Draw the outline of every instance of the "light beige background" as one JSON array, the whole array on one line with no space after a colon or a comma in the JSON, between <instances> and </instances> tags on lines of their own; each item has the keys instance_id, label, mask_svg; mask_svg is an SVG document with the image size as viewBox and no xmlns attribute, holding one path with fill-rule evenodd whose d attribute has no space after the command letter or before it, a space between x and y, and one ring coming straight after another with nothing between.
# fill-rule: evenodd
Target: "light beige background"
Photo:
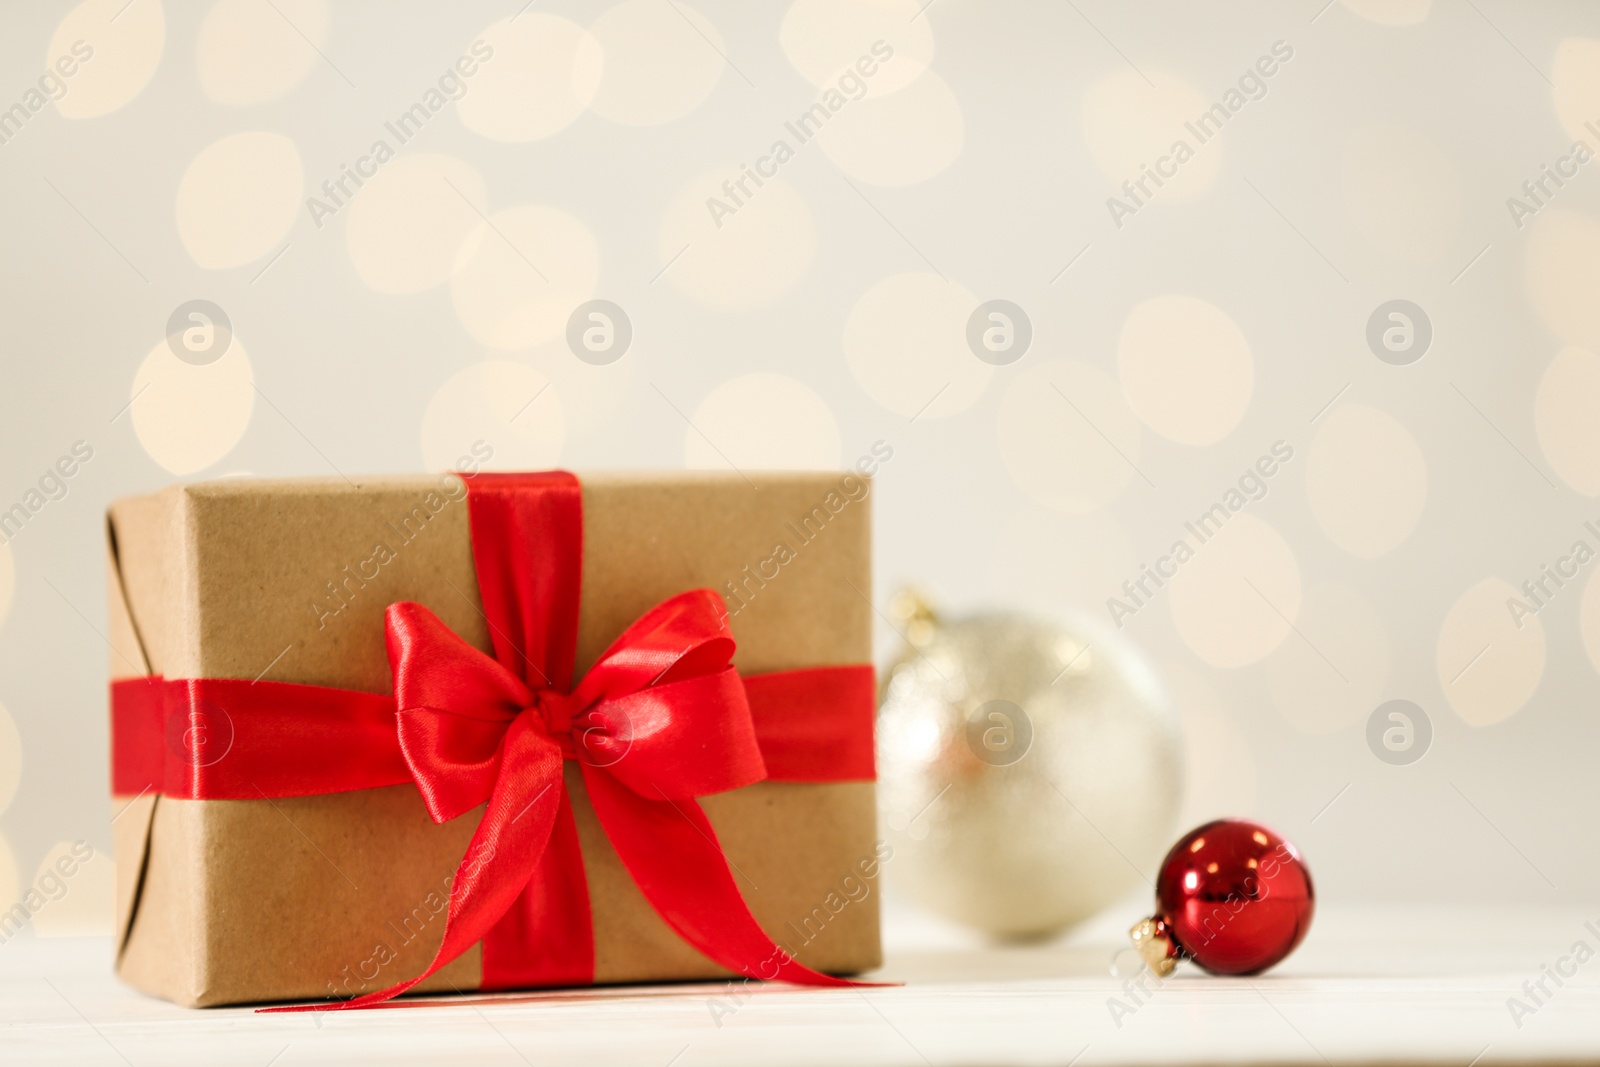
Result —
<instances>
[{"instance_id":1,"label":"light beige background","mask_svg":"<svg viewBox=\"0 0 1600 1067\"><path fill-rule=\"evenodd\" d=\"M76 838L107 848L101 513L108 499L187 477L443 469L481 439L504 467L849 465L880 439L894 448L875 486L878 603L904 579L930 585L950 607L1096 613L1279 440L1294 456L1123 630L1164 669L1191 734L1190 820L1233 812L1270 822L1303 847L1326 900L1592 902L1600 864L1594 841L1600 594L1590 562L1518 630L1505 599L1600 522L1600 166L1591 160L1519 220L1507 203L1600 127L1600 14L1580 3L1053 4L678 2L408 5L98 0L0 8L0 109L17 105L78 39L95 49L57 100L7 127L0 166L0 511L18 503L78 440L94 454L0 551L0 908ZM336 214L315 220L305 201L360 158L478 40L495 54ZM1276 43L1293 54L1139 210L1115 221L1106 199L1156 161ZM1367 749L1366 718L1392 698L1414 700L1432 720L1433 747L1417 764L1389 767ZM1026 309L1034 340L1020 361L993 368L967 350L964 326L977 303L998 297ZM162 337L174 307L200 297L227 309L235 343L207 366L180 363ZM633 345L609 367L580 362L562 338L572 309L595 297L627 309ZM1435 336L1420 362L1392 367L1367 348L1367 318L1393 298L1424 308ZM880 38L895 51L808 144L784 128ZM704 201L782 137L794 155L717 229ZM105 885L102 860L35 923L43 933L94 925Z\"/></svg>"}]
</instances>

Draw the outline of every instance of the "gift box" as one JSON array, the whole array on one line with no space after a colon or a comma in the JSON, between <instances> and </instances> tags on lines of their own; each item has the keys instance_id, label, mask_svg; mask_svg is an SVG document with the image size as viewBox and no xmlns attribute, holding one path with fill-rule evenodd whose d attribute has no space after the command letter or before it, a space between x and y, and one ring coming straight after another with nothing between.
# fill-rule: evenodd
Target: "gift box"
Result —
<instances>
[{"instance_id":1,"label":"gift box","mask_svg":"<svg viewBox=\"0 0 1600 1067\"><path fill-rule=\"evenodd\" d=\"M211 481L117 501L109 510L113 810L118 879L116 971L133 987L190 1006L311 999L323 1007L409 988L421 992L744 977L823 982L879 966L878 875L888 849L876 841L873 787L869 479L856 473L550 473Z\"/></svg>"}]
</instances>

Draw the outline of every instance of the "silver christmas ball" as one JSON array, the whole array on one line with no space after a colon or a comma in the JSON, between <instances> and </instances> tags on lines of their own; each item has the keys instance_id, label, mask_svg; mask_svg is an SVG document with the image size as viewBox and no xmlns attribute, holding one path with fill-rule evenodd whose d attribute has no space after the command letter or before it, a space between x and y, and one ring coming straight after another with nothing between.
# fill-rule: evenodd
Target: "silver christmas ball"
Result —
<instances>
[{"instance_id":1,"label":"silver christmas ball","mask_svg":"<svg viewBox=\"0 0 1600 1067\"><path fill-rule=\"evenodd\" d=\"M1004 614L942 620L915 594L901 593L892 604L909 642L882 675L878 732L880 806L894 852L892 882L913 902L939 915L1007 939L1045 938L1086 918L1129 891L1158 862L1172 837L1182 793L1183 760L1180 724L1154 668L1125 642L1082 621L1064 627Z\"/></svg>"}]
</instances>

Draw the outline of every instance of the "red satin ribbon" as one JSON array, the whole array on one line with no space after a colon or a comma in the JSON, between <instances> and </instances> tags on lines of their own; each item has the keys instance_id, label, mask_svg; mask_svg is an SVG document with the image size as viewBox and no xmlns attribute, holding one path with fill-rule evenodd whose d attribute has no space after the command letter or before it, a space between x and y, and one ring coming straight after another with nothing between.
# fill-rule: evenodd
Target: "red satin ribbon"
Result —
<instances>
[{"instance_id":1,"label":"red satin ribbon","mask_svg":"<svg viewBox=\"0 0 1600 1067\"><path fill-rule=\"evenodd\" d=\"M189 800L281 798L369 789L414 781L400 749L394 697L356 691L262 680L200 679L170 680L158 676L112 681L112 793L121 797L153 792ZM874 780L873 722L874 678L871 667L846 666L788 671L742 677L753 726L770 781L819 783Z\"/></svg>"},{"instance_id":2,"label":"red satin ribbon","mask_svg":"<svg viewBox=\"0 0 1600 1067\"><path fill-rule=\"evenodd\" d=\"M467 483L474 557L496 657L471 648L418 603L396 603L385 614L395 696L264 681L131 679L112 683L113 791L123 795L154 791L191 799L285 797L371 788L414 781L438 823L487 806L454 880L443 943L426 972L406 982L338 1005L361 1008L403 993L478 941L483 941L483 989L591 983L594 954L587 885L562 764L575 759L600 824L644 896L675 931L707 957L746 977L829 985L848 984L803 967L775 945L751 917L697 798L765 780L815 782L872 779L873 678L870 666L820 668L741 678L730 664L734 644L720 599L707 589L679 594L642 615L572 686L582 548L581 495L576 478L564 472L478 476Z\"/></svg>"}]
</instances>

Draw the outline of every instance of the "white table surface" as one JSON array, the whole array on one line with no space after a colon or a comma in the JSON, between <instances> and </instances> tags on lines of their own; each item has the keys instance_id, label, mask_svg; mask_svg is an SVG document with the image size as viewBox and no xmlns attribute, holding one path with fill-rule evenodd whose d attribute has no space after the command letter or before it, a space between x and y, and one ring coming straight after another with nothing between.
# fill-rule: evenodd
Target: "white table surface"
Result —
<instances>
[{"instance_id":1,"label":"white table surface","mask_svg":"<svg viewBox=\"0 0 1600 1067\"><path fill-rule=\"evenodd\" d=\"M0 1063L293 1065L318 1063L627 1064L661 1067L709 1064L884 1064L1335 1063L1420 1062L1482 1067L1507 1062L1600 1062L1600 958L1588 961L1538 1008L1516 1025L1506 1001L1581 940L1600 951L1598 903L1591 913L1505 909L1321 909L1308 942L1280 969L1250 980L1218 979L1185 967L1131 1014L1114 1021L1107 999L1126 995L1110 968L1125 915L1110 915L1064 942L1032 948L984 948L912 920L894 919L885 934L889 965L877 977L906 984L857 992L761 987L717 1022L711 1004L727 992L721 985L688 985L446 999L365 1012L263 1015L244 1009L187 1010L145 997L121 986L110 973L108 940L19 937L0 947Z\"/></svg>"}]
</instances>

